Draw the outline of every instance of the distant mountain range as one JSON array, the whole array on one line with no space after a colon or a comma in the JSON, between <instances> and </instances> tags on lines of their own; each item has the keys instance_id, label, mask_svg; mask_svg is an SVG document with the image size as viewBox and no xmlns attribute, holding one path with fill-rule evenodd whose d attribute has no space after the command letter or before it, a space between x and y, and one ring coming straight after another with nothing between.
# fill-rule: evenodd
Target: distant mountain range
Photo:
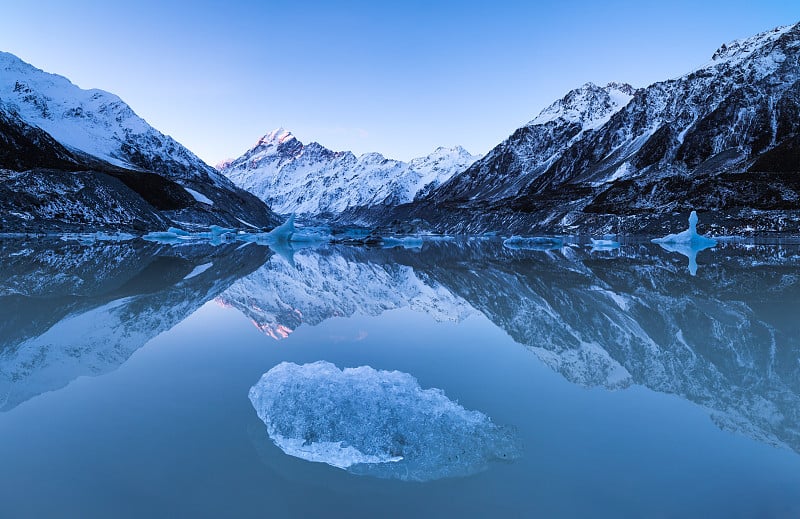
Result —
<instances>
[{"instance_id":1,"label":"distant mountain range","mask_svg":"<svg viewBox=\"0 0 800 519\"><path fill-rule=\"evenodd\" d=\"M352 217L371 217L377 224L399 219L422 219L433 230L454 233L477 233L491 230L515 233L546 232L657 232L675 228L692 208L710 213L702 218L720 233L763 231L797 232L800 227L800 58L800 24L779 28L721 46L707 63L689 74L636 90L625 84L586 85L567 94L479 160L415 202L390 212L353 212Z\"/></svg>"},{"instance_id":2,"label":"distant mountain range","mask_svg":"<svg viewBox=\"0 0 800 519\"><path fill-rule=\"evenodd\" d=\"M82 90L63 77L44 72L7 53L0 53L0 197L5 205L0 217L0 232L112 227L116 229L153 230L171 224L215 224L260 227L273 227L278 221L265 204L250 194L238 188L180 144L151 127L117 96L100 90Z\"/></svg>"},{"instance_id":3,"label":"distant mountain range","mask_svg":"<svg viewBox=\"0 0 800 519\"><path fill-rule=\"evenodd\" d=\"M407 162L388 159L377 153L334 152L317 143L305 145L283 128L267 134L240 157L211 168L180 144L149 126L116 96L99 90L81 90L63 77L43 72L7 53L0 53L0 193L6 209L0 213L0 232L108 227L139 231L161 229L169 224L190 227L214 223L250 229L274 227L280 219L269 210L328 219L335 224L358 224L393 231L415 228L445 233L572 234L641 233L662 234L683 226L687 212L695 208L713 234L773 232L800 233L800 24L778 28L721 46L707 63L687 75L637 89L621 82L600 86L588 83L568 93L480 159L459 148L438 148L430 155Z\"/></svg>"},{"instance_id":4,"label":"distant mountain range","mask_svg":"<svg viewBox=\"0 0 800 519\"><path fill-rule=\"evenodd\" d=\"M389 159L378 153L369 153L357 157L350 151L334 152L315 142L305 145L281 127L265 135L251 148L237 159L221 163L217 166L220 172L229 178L238 186L251 192L266 202L278 213L295 213L314 216L323 215L334 216L351 207L392 206L413 201L420 192L433 189L456 173L464 170L478 158L460 147L438 148L430 155L406 162Z\"/></svg>"}]
</instances>

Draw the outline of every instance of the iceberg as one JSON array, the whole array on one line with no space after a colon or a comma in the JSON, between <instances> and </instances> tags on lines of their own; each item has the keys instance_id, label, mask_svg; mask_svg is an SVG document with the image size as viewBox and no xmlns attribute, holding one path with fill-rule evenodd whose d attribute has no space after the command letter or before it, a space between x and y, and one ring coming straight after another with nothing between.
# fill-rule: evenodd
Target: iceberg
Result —
<instances>
[{"instance_id":1,"label":"iceberg","mask_svg":"<svg viewBox=\"0 0 800 519\"><path fill-rule=\"evenodd\" d=\"M671 234L661 238L656 238L650 241L660 244L683 244L695 247L703 246L703 248L708 248L717 245L717 241L711 238L706 237L697 233L696 226L699 220L696 211L692 211L689 218L689 229L676 234Z\"/></svg>"},{"instance_id":2,"label":"iceberg","mask_svg":"<svg viewBox=\"0 0 800 519\"><path fill-rule=\"evenodd\" d=\"M563 239L554 237L525 237L515 235L503 241L503 245L507 248L517 250L552 250L561 249L564 245Z\"/></svg>"},{"instance_id":3,"label":"iceberg","mask_svg":"<svg viewBox=\"0 0 800 519\"><path fill-rule=\"evenodd\" d=\"M191 232L175 227L170 227L165 231L151 232L143 236L144 240L157 242L172 245L199 240L204 240L213 245L219 245L223 243L228 243L237 239L236 230L215 225L211 225L208 232Z\"/></svg>"},{"instance_id":4,"label":"iceberg","mask_svg":"<svg viewBox=\"0 0 800 519\"><path fill-rule=\"evenodd\" d=\"M692 211L689 218L689 229L676 234L671 234L664 237L651 240L653 242L658 244L664 249L670 252L676 252L686 256L689 260L688 269L692 277L696 275L698 267L696 258L698 253L703 250L717 246L717 241L697 233L696 226L699 220L696 211Z\"/></svg>"},{"instance_id":5,"label":"iceberg","mask_svg":"<svg viewBox=\"0 0 800 519\"><path fill-rule=\"evenodd\" d=\"M290 241L292 236L295 232L294 222L295 220L295 215L291 214L284 223L268 232L267 234L268 238L277 242L286 242Z\"/></svg>"},{"instance_id":6,"label":"iceberg","mask_svg":"<svg viewBox=\"0 0 800 519\"><path fill-rule=\"evenodd\" d=\"M449 399L440 388L422 389L416 379L408 373L377 370L369 366L340 369L326 361L302 365L284 362L272 368L250 389L249 396L259 418L265 423L269 437L286 454L313 462L322 462L354 474L409 481L427 481L450 477L466 476L486 470L492 461L512 460L521 456L521 445L513 428L496 426L484 413L467 409Z\"/></svg>"}]
</instances>

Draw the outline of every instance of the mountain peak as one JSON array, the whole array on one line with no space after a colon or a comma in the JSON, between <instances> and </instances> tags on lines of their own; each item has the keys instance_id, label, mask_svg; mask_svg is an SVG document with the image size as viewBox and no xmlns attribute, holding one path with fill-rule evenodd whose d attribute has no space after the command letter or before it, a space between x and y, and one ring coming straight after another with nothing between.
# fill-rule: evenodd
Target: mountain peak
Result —
<instances>
[{"instance_id":1,"label":"mountain peak","mask_svg":"<svg viewBox=\"0 0 800 519\"><path fill-rule=\"evenodd\" d=\"M350 151L332 151L315 142L304 146L286 130L279 128L262 137L256 146L237 159L218 164L219 170L236 184L260 197L280 213L317 214L336 214L351 208L389 205L410 202L425 186L437 186L470 165L477 159L461 147L439 147L429 155L406 162L389 158L377 152L365 153L357 157Z\"/></svg>"},{"instance_id":2,"label":"mountain peak","mask_svg":"<svg viewBox=\"0 0 800 519\"><path fill-rule=\"evenodd\" d=\"M633 86L627 83L621 82L609 82L604 88L607 92L616 91L621 92L629 96L633 96L637 90Z\"/></svg>"},{"instance_id":3,"label":"mountain peak","mask_svg":"<svg viewBox=\"0 0 800 519\"><path fill-rule=\"evenodd\" d=\"M266 134L258 140L255 147L261 146L278 145L291 140L295 139L294 135L289 131L282 127L279 127Z\"/></svg>"},{"instance_id":4,"label":"mountain peak","mask_svg":"<svg viewBox=\"0 0 800 519\"><path fill-rule=\"evenodd\" d=\"M578 123L587 129L597 127L607 121L613 113L617 112L632 99L635 90L630 84L612 82L602 88L589 81L580 87L569 92L562 98L543 110L535 119L528 123L528 126L545 124L559 119L574 123Z\"/></svg>"},{"instance_id":5,"label":"mountain peak","mask_svg":"<svg viewBox=\"0 0 800 519\"><path fill-rule=\"evenodd\" d=\"M716 63L743 59L751 55L754 51L778 40L779 38L793 29L800 28L800 24L777 27L768 31L763 32L751 37L726 43L719 47L712 56L712 62Z\"/></svg>"}]
</instances>

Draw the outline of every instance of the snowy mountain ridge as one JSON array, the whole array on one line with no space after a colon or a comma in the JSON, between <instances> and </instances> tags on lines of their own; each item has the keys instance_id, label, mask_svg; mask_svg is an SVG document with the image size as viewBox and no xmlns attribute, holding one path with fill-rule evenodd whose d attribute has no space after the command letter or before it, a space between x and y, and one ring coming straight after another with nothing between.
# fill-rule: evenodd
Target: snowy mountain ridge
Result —
<instances>
[{"instance_id":1,"label":"snowy mountain ridge","mask_svg":"<svg viewBox=\"0 0 800 519\"><path fill-rule=\"evenodd\" d=\"M501 199L520 192L543 173L568 147L605 123L631 101L636 89L625 83L610 83L604 87L588 83L571 91L545 109L534 119L465 170L453 176L439 188L431 191L437 199Z\"/></svg>"},{"instance_id":2,"label":"snowy mountain ridge","mask_svg":"<svg viewBox=\"0 0 800 519\"><path fill-rule=\"evenodd\" d=\"M207 175L216 183L226 183L213 169L173 139L155 130L116 95L97 89L83 90L62 76L45 72L8 53L0 52L0 98L5 109L15 114L26 123L42 129L70 150L98 158L112 165L134 170L149 171L185 178L194 178Z\"/></svg>"},{"instance_id":3,"label":"snowy mountain ridge","mask_svg":"<svg viewBox=\"0 0 800 519\"><path fill-rule=\"evenodd\" d=\"M520 232L574 232L670 232L670 216L695 209L717 213L722 233L739 233L748 228L782 232L800 228L800 218L792 201L800 197L800 183L791 174L799 170L796 158L800 148L800 24L780 27L720 46L709 61L688 74L638 89L612 83L603 88L588 84L567 94L468 168L459 173L410 207L382 215L386 222L416 218L427 221L438 232L472 233L489 231ZM775 216L753 223L766 211Z\"/></svg>"},{"instance_id":4,"label":"snowy mountain ridge","mask_svg":"<svg viewBox=\"0 0 800 519\"><path fill-rule=\"evenodd\" d=\"M786 25L777 27L771 30L763 32L751 37L733 41L722 45L715 52L712 57L711 61L705 68L724 62L733 65L739 63L761 47L768 44L773 44L782 36L792 29L794 25Z\"/></svg>"},{"instance_id":5,"label":"snowy mountain ridge","mask_svg":"<svg viewBox=\"0 0 800 519\"><path fill-rule=\"evenodd\" d=\"M597 128L609 120L612 115L624 107L633 97L635 90L630 84L611 82L603 88L589 82L582 86L569 92L566 96L546 108L526 126L540 125L560 119L573 123L580 123L584 130Z\"/></svg>"},{"instance_id":6,"label":"snowy mountain ridge","mask_svg":"<svg viewBox=\"0 0 800 519\"><path fill-rule=\"evenodd\" d=\"M406 162L389 159L378 153L369 153L358 156L349 151L334 152L315 142L305 145L283 127L268 133L239 158L221 163L216 168L238 186L251 192L266 202L278 213L295 213L308 215L337 214L350 207L380 205L394 205L411 201L424 189L431 190L478 159L459 146L451 148L438 148L429 155Z\"/></svg>"},{"instance_id":7,"label":"snowy mountain ridge","mask_svg":"<svg viewBox=\"0 0 800 519\"><path fill-rule=\"evenodd\" d=\"M19 232L60 231L79 228L88 224L137 230L159 219L142 221L141 212L162 213L162 219L202 226L211 224L238 225L244 220L259 228L277 225L277 219L263 202L239 188L176 141L153 128L116 95L97 89L83 90L62 76L45 72L8 53L0 52L0 169L26 173L30 185L16 184L7 197L13 204L7 213L0 215L0 229ZM80 171L89 189L70 190L69 196L58 198L52 189L75 185L75 173ZM87 222L85 208L96 203L93 218ZM120 205L141 207L137 214L119 209ZM40 207L55 204L61 206L58 210L41 212Z\"/></svg>"}]
</instances>

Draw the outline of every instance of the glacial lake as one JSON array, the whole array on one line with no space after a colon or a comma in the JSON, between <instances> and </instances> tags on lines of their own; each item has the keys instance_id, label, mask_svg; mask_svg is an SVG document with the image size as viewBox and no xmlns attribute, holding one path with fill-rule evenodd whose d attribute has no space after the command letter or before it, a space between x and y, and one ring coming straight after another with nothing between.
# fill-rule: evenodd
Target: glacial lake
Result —
<instances>
[{"instance_id":1,"label":"glacial lake","mask_svg":"<svg viewBox=\"0 0 800 519\"><path fill-rule=\"evenodd\" d=\"M686 255L643 241L603 250L575 244L549 250L509 249L498 239L424 241L422 247L381 249L332 245L299 249L242 244L168 246L143 241L83 243L56 239L0 239L0 517L782 517L800 517L800 246L793 244L723 243L697 253L695 270Z\"/></svg>"}]
</instances>

